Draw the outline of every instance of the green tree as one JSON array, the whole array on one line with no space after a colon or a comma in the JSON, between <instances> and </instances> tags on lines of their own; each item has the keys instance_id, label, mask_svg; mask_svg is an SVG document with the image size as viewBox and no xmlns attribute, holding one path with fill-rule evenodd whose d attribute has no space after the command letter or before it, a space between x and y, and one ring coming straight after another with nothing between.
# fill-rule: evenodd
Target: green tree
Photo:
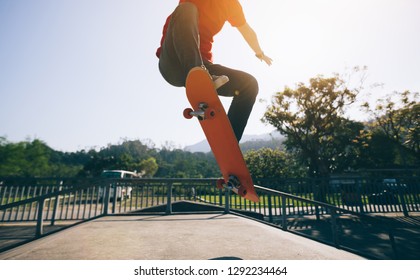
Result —
<instances>
[{"instance_id":1,"label":"green tree","mask_svg":"<svg viewBox=\"0 0 420 280\"><path fill-rule=\"evenodd\" d=\"M309 176L320 177L325 177L334 171L343 168L342 160L351 158L353 141L357 138L363 125L349 120L343 117L346 107L354 102L362 86L349 88L348 82L338 75L328 78L320 76L311 79L308 86L302 83L298 84L296 89L287 88L275 95L262 120L272 125L288 139L284 143L287 149L297 155L300 161L309 167Z\"/></svg>"},{"instance_id":2,"label":"green tree","mask_svg":"<svg viewBox=\"0 0 420 280\"><path fill-rule=\"evenodd\" d=\"M373 117L373 121L368 124L373 136L383 135L382 138L386 137L388 141L393 142L393 149L388 149L388 153L392 154L394 150L397 154L390 163L406 167L412 165L418 165L420 160L420 109L419 92L403 91L405 92L395 92L383 98L377 100L376 105L372 106L367 103L363 104L364 109Z\"/></svg>"},{"instance_id":3,"label":"green tree","mask_svg":"<svg viewBox=\"0 0 420 280\"><path fill-rule=\"evenodd\" d=\"M23 143L9 143L5 137L0 137L0 176L23 176L24 171L27 169L25 159L24 153L25 151Z\"/></svg>"},{"instance_id":4,"label":"green tree","mask_svg":"<svg viewBox=\"0 0 420 280\"><path fill-rule=\"evenodd\" d=\"M138 166L139 167L138 172L144 177L153 177L156 173L158 169L158 165L156 160L154 157L150 157L146 159L141 161Z\"/></svg>"},{"instance_id":5,"label":"green tree","mask_svg":"<svg viewBox=\"0 0 420 280\"><path fill-rule=\"evenodd\" d=\"M103 148L98 152L94 150L88 151L89 159L84 165L83 170L82 169L78 175L88 177L96 177L100 175L103 170L109 170L118 169L141 172L140 168L143 160L146 160L156 154L155 150L150 148L139 140L129 141L131 140L126 140L119 144L111 145L111 144Z\"/></svg>"},{"instance_id":6,"label":"green tree","mask_svg":"<svg viewBox=\"0 0 420 280\"><path fill-rule=\"evenodd\" d=\"M43 142L37 139L36 139L31 142L25 143L25 155L26 169L24 172L24 176L32 176L39 177L46 176L50 175L51 166L50 165L50 157L52 150Z\"/></svg>"},{"instance_id":7,"label":"green tree","mask_svg":"<svg viewBox=\"0 0 420 280\"><path fill-rule=\"evenodd\" d=\"M307 171L295 161L294 158L287 153L278 149L263 148L258 150L251 150L245 153L244 158L249 168L250 172L254 178L278 178L297 177L301 177Z\"/></svg>"},{"instance_id":8,"label":"green tree","mask_svg":"<svg viewBox=\"0 0 420 280\"><path fill-rule=\"evenodd\" d=\"M164 148L158 152L157 161L159 168L155 176L159 177L174 178L207 178L220 176L220 173L213 155L210 153L192 153L177 149Z\"/></svg>"},{"instance_id":9,"label":"green tree","mask_svg":"<svg viewBox=\"0 0 420 280\"><path fill-rule=\"evenodd\" d=\"M31 176L36 177L52 175L50 173L51 168L50 161L51 149L43 142L37 139L30 141L25 141L17 143L10 143L3 137L1 141L0 158L0 176L24 176L26 177Z\"/></svg>"},{"instance_id":10,"label":"green tree","mask_svg":"<svg viewBox=\"0 0 420 280\"><path fill-rule=\"evenodd\" d=\"M46 143L38 139L22 141L17 143L10 143L4 136L0 140L0 176L43 177L74 177L82 168L82 164L79 159L76 163L74 159L74 155L55 151L49 147Z\"/></svg>"}]
</instances>

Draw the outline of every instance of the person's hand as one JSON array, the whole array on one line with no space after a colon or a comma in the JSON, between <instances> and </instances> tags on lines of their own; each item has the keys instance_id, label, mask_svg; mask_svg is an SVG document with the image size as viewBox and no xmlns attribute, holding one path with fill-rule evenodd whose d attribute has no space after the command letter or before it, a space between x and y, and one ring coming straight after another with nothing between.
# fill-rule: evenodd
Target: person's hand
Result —
<instances>
[{"instance_id":1,"label":"person's hand","mask_svg":"<svg viewBox=\"0 0 420 280\"><path fill-rule=\"evenodd\" d=\"M264 61L268 66L272 65L273 60L271 58L267 56L262 52L263 53L257 54L256 53L256 57L259 59L261 60L259 61Z\"/></svg>"}]
</instances>

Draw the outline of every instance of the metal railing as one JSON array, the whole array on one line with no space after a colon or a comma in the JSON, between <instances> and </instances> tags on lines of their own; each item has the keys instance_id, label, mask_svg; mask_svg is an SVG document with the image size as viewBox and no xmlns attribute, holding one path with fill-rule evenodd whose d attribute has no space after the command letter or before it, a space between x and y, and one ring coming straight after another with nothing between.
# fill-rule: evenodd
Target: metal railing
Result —
<instances>
[{"instance_id":1,"label":"metal railing","mask_svg":"<svg viewBox=\"0 0 420 280\"><path fill-rule=\"evenodd\" d=\"M344 209L362 213L391 213L400 212L407 216L412 212L420 212L420 178L415 177L399 178L389 182L389 179L354 177L343 177L332 179L283 179L255 180L256 184L264 186L270 189L276 190L311 200L321 201ZM0 205L3 205L53 192L59 190L79 186L83 183L92 185L92 179L83 181L72 179L0 179ZM139 183L135 181L130 182L134 198L138 198L137 193L141 191L144 184L157 186L168 181L175 181L175 187L181 183L187 189L197 183L198 179L186 179L182 180L168 179L141 179ZM121 195L120 191L125 191L124 187L128 181L126 180L118 182L123 188L118 188L117 193L118 199ZM130 209L144 206L130 205ZM143 201L147 206L154 201L147 202ZM213 182L213 179L205 179L205 181ZM209 195L215 192L206 190ZM207 200L199 196L199 200ZM211 204L215 201L208 199ZM189 189L191 195L193 189Z\"/></svg>"},{"instance_id":2,"label":"metal railing","mask_svg":"<svg viewBox=\"0 0 420 280\"><path fill-rule=\"evenodd\" d=\"M254 217L279 228L312 238L334 246L367 255L362 249L367 244L357 244L357 240L363 235L370 239L370 246L375 246L375 242L381 242L381 246L385 246L389 252L387 258L398 258L399 250L394 235L395 229L378 218L346 208L346 204L337 206L273 189L264 187L255 187L261 199L258 203L248 201L226 190L220 190L216 188L216 179L108 179L104 180L48 179L36 179L29 180L15 179L8 184L5 179L0 189L0 199L4 202L0 206L0 222L22 222L31 221L36 223L34 238L44 235L44 225L53 225L58 221L80 221L93 219L104 215L130 213L147 208L159 206L155 211L162 214L171 214L176 212L171 208L176 201L192 201L218 207L219 211L227 213L241 211L242 214L252 213ZM323 233L317 235L313 232Z\"/></svg>"},{"instance_id":3,"label":"metal railing","mask_svg":"<svg viewBox=\"0 0 420 280\"><path fill-rule=\"evenodd\" d=\"M363 213L390 213L400 212L407 216L412 212L420 212L420 177L401 177L393 179L389 179L376 177L337 177L335 178L325 178L273 179L261 179L255 180L255 183L266 187L312 200L321 201L345 209Z\"/></svg>"},{"instance_id":4,"label":"metal railing","mask_svg":"<svg viewBox=\"0 0 420 280\"><path fill-rule=\"evenodd\" d=\"M36 222L36 237L43 235L43 226L48 221L52 226L57 221L82 221L110 214L126 213L137 210L160 205L169 205L176 200L205 200L206 198L215 203L213 199L208 198L221 191L214 188L216 180L210 179L197 180L169 179L107 179L103 180L87 179L80 180L72 179L42 179L38 178L29 180L25 179L13 179L13 184L3 184L0 189L0 198L3 202L0 206L0 222Z\"/></svg>"}]
</instances>

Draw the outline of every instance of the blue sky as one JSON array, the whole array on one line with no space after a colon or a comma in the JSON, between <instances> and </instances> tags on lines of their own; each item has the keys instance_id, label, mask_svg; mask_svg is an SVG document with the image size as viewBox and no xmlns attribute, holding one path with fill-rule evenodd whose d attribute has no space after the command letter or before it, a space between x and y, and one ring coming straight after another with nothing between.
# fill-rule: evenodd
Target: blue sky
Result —
<instances>
[{"instance_id":1,"label":"blue sky","mask_svg":"<svg viewBox=\"0 0 420 280\"><path fill-rule=\"evenodd\" d=\"M196 120L184 120L182 110L189 105L183 89L170 86L161 77L157 67L157 59L154 54L159 42L164 21L177 4L178 0L152 1L126 0L0 0L0 135L11 141L39 138L56 150L69 151L102 147L120 142L124 139L149 139L158 146L169 144L179 147L195 143L205 138ZM271 68L258 61L236 30L227 24L217 38L214 47L215 62L252 73L260 83L259 99L268 101L275 92L320 74L328 76L335 72L341 73L354 66L368 66L365 94L371 93L371 100L397 90L420 91L420 39L418 35L420 24L420 0L241 0L247 20L257 33L265 53L275 60ZM268 102L257 102L244 134L259 134L271 132L273 128L260 122ZM375 83L385 83L383 88L370 90L369 85ZM351 110L352 115L360 120L366 116ZM222 98L224 105L229 107L230 99Z\"/></svg>"}]
</instances>

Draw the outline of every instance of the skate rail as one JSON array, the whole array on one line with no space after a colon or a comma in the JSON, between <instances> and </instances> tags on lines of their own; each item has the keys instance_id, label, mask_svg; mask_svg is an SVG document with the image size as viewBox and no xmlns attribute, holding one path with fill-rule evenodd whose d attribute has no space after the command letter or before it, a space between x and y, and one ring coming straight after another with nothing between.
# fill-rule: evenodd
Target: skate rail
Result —
<instances>
[{"instance_id":1,"label":"skate rail","mask_svg":"<svg viewBox=\"0 0 420 280\"><path fill-rule=\"evenodd\" d=\"M41 237L49 232L44 229L64 221L71 221L75 223L91 220L107 215L129 214L142 209L161 206L156 214L178 214L173 209L174 203L178 201L189 201L217 207L218 211L222 213L238 213L242 211L259 214L264 222L284 230L303 235L334 246L352 251L355 251L347 246L349 238L355 238L345 232L356 226L363 232L373 229L372 235L388 235L388 245L396 258L399 256L394 236L394 228L380 218L335 206L330 204L305 198L264 187L255 186L261 201L257 203L246 200L226 190L220 190L215 187L217 179L108 179L104 180L70 179L33 179L30 184L14 179L13 185L7 184L8 180L2 180L0 195L4 205L0 205L0 223L32 222L34 226L34 236L30 240ZM306 235L295 225L304 219L312 221L312 226L316 227L321 224L329 229L326 239ZM119 197L120 193L125 196Z\"/></svg>"}]
</instances>

